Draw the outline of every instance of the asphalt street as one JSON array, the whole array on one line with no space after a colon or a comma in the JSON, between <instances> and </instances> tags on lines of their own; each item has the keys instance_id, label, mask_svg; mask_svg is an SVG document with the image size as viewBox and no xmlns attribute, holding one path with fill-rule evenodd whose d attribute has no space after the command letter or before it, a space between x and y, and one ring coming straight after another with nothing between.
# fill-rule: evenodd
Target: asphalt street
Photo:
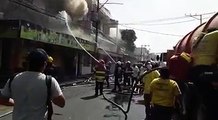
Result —
<instances>
[{"instance_id":1,"label":"asphalt street","mask_svg":"<svg viewBox=\"0 0 218 120\"><path fill-rule=\"evenodd\" d=\"M94 87L95 87L93 83L89 84L87 84L71 86L63 87L63 91L66 98L66 104L64 108L60 108L54 105L54 111L53 120L124 120L125 117L121 110L120 110L115 106L108 102L101 96L95 97L94 94ZM131 106L130 110L128 114L128 120L144 120L145 116L144 109L145 109L143 105L141 104L143 99L143 97L138 95L135 95L131 101ZM106 97L115 102L121 106L126 110L127 108L127 104L129 100L129 95L125 95L121 94L111 93L111 89L104 89L104 93ZM0 120L11 120L11 114L4 117L0 118Z\"/></svg>"}]
</instances>

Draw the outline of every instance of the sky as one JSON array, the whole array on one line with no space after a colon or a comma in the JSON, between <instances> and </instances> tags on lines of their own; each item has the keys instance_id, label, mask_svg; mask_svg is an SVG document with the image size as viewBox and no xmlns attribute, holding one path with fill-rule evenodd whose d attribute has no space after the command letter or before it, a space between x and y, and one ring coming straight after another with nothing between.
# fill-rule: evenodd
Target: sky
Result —
<instances>
[{"instance_id":1,"label":"sky","mask_svg":"<svg viewBox=\"0 0 218 120\"><path fill-rule=\"evenodd\" d=\"M150 52L155 53L165 52L169 49L173 49L173 46L180 40L189 32L191 31L199 25L200 25L200 15L202 15L202 22L205 22L218 11L217 5L218 1L216 0L110 0L107 2L111 4L105 4L104 8L105 7L110 10L112 18L119 21L119 29L131 29L135 30L137 38L134 44L138 47L144 46L148 49L150 49ZM100 0L100 3L103 3L107 0ZM113 4L114 3L123 3L123 5Z\"/></svg>"}]
</instances>

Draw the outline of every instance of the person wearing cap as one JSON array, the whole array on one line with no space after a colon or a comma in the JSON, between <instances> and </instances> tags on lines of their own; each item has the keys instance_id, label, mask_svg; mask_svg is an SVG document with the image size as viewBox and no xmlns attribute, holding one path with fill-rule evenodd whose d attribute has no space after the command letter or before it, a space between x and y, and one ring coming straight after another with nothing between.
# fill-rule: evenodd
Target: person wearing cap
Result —
<instances>
[{"instance_id":1,"label":"person wearing cap","mask_svg":"<svg viewBox=\"0 0 218 120\"><path fill-rule=\"evenodd\" d=\"M123 69L122 71L122 65L121 61L117 61L115 68L114 75L115 78L114 83L114 89L113 87L112 92L116 92L118 86L118 91L121 92L121 87L119 82L120 78L121 80L122 78Z\"/></svg>"},{"instance_id":2,"label":"person wearing cap","mask_svg":"<svg viewBox=\"0 0 218 120\"><path fill-rule=\"evenodd\" d=\"M53 62L54 60L52 56L48 56L47 65L44 71L44 72L46 75L50 75L53 76L57 81L58 79L58 73L56 68Z\"/></svg>"},{"instance_id":3,"label":"person wearing cap","mask_svg":"<svg viewBox=\"0 0 218 120\"><path fill-rule=\"evenodd\" d=\"M177 83L173 80L168 77L170 77L170 73L167 67L160 69L160 77L159 77L155 79L151 82L150 87L149 93L151 97L151 120L171 120L172 118L172 114L175 107L175 103L178 103L180 107L182 107L181 102L181 92L179 87Z\"/></svg>"},{"instance_id":4,"label":"person wearing cap","mask_svg":"<svg viewBox=\"0 0 218 120\"><path fill-rule=\"evenodd\" d=\"M103 93L103 86L105 78L106 74L105 76L106 72L106 69L104 60L100 59L96 66L95 67L95 71L96 69L95 74L96 83L95 90L95 96L98 96L98 90L100 90L100 95L104 94Z\"/></svg>"},{"instance_id":5,"label":"person wearing cap","mask_svg":"<svg viewBox=\"0 0 218 120\"><path fill-rule=\"evenodd\" d=\"M28 70L17 74L12 80L8 80L8 81L5 85L1 93L2 94L0 98L1 99L2 99L7 103L14 101L14 106L12 118L14 120L45 120L47 108L47 91L46 76L43 72L47 64L48 55L47 54L43 49L39 48L33 50L29 53L27 57L28 65ZM54 104L60 107L64 107L65 105L65 98L62 92L58 83L54 77L51 77L51 86L50 91L51 95L51 99Z\"/></svg>"}]
</instances>

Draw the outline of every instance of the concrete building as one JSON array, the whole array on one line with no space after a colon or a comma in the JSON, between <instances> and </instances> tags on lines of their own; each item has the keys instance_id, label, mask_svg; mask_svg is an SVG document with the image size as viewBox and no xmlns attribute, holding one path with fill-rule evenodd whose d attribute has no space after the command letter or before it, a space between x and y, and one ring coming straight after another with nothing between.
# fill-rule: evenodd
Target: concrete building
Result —
<instances>
[{"instance_id":1,"label":"concrete building","mask_svg":"<svg viewBox=\"0 0 218 120\"><path fill-rule=\"evenodd\" d=\"M0 80L5 81L11 74L25 70L25 57L27 52L34 48L39 47L44 48L54 59L54 63L59 70L60 77L59 81L71 80L76 77L86 75L91 73L93 64L93 60L80 46L76 41L77 40L87 51L93 55L95 54L96 45L95 36L95 32L91 18L93 15L92 13L95 8L95 2L92 0L87 0L89 10L86 16L79 20L75 21L72 16L67 16L72 19L67 19L70 29L69 30L66 23L66 18L61 11L65 10L62 5L63 1L57 0L53 1L49 0L2 0L0 6L0 52ZM109 11L103 8L100 11L100 19L102 20L98 40L98 48L102 48L110 54L113 58L122 57L122 55L117 48L116 44L116 40L109 37L110 25L106 23L115 21L110 19ZM104 51L99 49L99 54L100 52L102 58L108 59Z\"/></svg>"},{"instance_id":2,"label":"concrete building","mask_svg":"<svg viewBox=\"0 0 218 120\"><path fill-rule=\"evenodd\" d=\"M150 58L149 54L149 50L145 47L137 47L134 52L135 55L138 61L145 61L149 59Z\"/></svg>"}]
</instances>

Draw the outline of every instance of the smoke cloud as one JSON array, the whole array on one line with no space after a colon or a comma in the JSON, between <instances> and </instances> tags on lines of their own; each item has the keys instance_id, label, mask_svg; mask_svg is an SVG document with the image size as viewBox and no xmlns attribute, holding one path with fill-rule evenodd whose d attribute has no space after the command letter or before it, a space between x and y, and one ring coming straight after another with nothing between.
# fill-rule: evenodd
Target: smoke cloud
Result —
<instances>
[{"instance_id":1,"label":"smoke cloud","mask_svg":"<svg viewBox=\"0 0 218 120\"><path fill-rule=\"evenodd\" d=\"M66 11L71 18L72 19L78 19L82 17L86 14L87 14L88 10L88 6L86 1L84 0L65 0L65 4L63 5L66 7L64 7Z\"/></svg>"}]
</instances>

